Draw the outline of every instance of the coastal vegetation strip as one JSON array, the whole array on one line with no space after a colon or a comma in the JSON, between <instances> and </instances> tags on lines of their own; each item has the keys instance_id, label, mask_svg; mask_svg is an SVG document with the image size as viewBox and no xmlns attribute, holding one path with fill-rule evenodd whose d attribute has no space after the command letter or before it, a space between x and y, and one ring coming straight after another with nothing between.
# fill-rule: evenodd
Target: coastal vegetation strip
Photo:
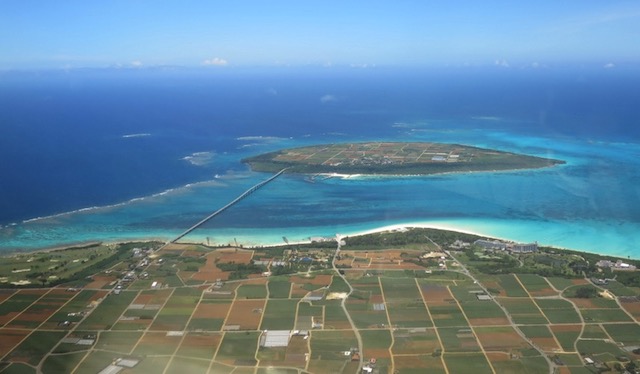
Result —
<instances>
[{"instance_id":1,"label":"coastal vegetation strip","mask_svg":"<svg viewBox=\"0 0 640 374\"><path fill-rule=\"evenodd\" d=\"M318 145L280 150L243 159L242 162L249 164L254 171L267 172L276 172L286 168L288 173L322 174L327 173L351 174L414 175L423 175L452 172L468 172L531 169L547 167L565 163L564 161L481 148L466 145L422 142L368 142L364 143L342 143Z\"/></svg>"}]
</instances>

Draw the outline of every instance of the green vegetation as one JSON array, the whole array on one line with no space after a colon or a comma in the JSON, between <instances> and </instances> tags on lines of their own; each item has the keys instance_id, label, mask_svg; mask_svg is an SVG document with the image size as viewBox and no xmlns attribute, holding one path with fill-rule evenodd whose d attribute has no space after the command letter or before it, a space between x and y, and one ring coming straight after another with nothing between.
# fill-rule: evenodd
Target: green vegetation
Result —
<instances>
[{"instance_id":1,"label":"green vegetation","mask_svg":"<svg viewBox=\"0 0 640 374\"><path fill-rule=\"evenodd\" d=\"M26 358L28 363L32 365L37 365L44 356L53 349L53 348L64 335L66 335L66 332L35 331L30 335L10 353L9 357Z\"/></svg>"},{"instance_id":2,"label":"green vegetation","mask_svg":"<svg viewBox=\"0 0 640 374\"><path fill-rule=\"evenodd\" d=\"M591 298L595 297L599 294L598 293L596 289L592 287L580 287L575 290L574 297L579 298Z\"/></svg>"},{"instance_id":3,"label":"green vegetation","mask_svg":"<svg viewBox=\"0 0 640 374\"><path fill-rule=\"evenodd\" d=\"M225 334L216 356L216 360L223 362L234 362L243 366L252 366L256 364L255 355L255 350L258 345L259 332L247 331L248 332L226 333Z\"/></svg>"},{"instance_id":4,"label":"green vegetation","mask_svg":"<svg viewBox=\"0 0 640 374\"><path fill-rule=\"evenodd\" d=\"M265 285L244 284L239 287L236 291L237 298L258 299L262 299L267 297L267 290Z\"/></svg>"},{"instance_id":5,"label":"green vegetation","mask_svg":"<svg viewBox=\"0 0 640 374\"><path fill-rule=\"evenodd\" d=\"M270 298L288 298L291 288L291 283L284 279L273 280L269 281L268 285L269 295Z\"/></svg>"},{"instance_id":6,"label":"green vegetation","mask_svg":"<svg viewBox=\"0 0 640 374\"><path fill-rule=\"evenodd\" d=\"M296 300L277 299L273 300L269 300L264 311L262 322L260 329L265 330L280 330L293 329L295 320L296 308L298 301Z\"/></svg>"},{"instance_id":7,"label":"green vegetation","mask_svg":"<svg viewBox=\"0 0 640 374\"><path fill-rule=\"evenodd\" d=\"M466 353L465 354L445 355L443 357L450 373L463 374L491 374L492 371L486 358L482 353Z\"/></svg>"},{"instance_id":8,"label":"green vegetation","mask_svg":"<svg viewBox=\"0 0 640 374\"><path fill-rule=\"evenodd\" d=\"M259 274L266 271L266 267L253 264L253 261L249 264L245 264L239 263L232 262L228 263L216 263L216 265L219 269L223 271L228 271L232 273L228 276L230 280L241 279L245 279L251 274Z\"/></svg>"},{"instance_id":9,"label":"green vegetation","mask_svg":"<svg viewBox=\"0 0 640 374\"><path fill-rule=\"evenodd\" d=\"M84 330L95 330L110 329L113 324L117 321L120 316L133 300L136 296L137 292L124 291L120 295L110 294L101 301L98 305L80 325L80 328Z\"/></svg>"},{"instance_id":10,"label":"green vegetation","mask_svg":"<svg viewBox=\"0 0 640 374\"><path fill-rule=\"evenodd\" d=\"M425 228L412 228L411 230L390 232L374 233L366 235L349 237L345 238L347 244L347 248L351 250L358 250L363 249L367 250L378 249L393 247L403 247L407 246L425 250L436 249L427 238L443 245L449 245L457 240L472 242L481 238L478 236L469 234Z\"/></svg>"},{"instance_id":11,"label":"green vegetation","mask_svg":"<svg viewBox=\"0 0 640 374\"><path fill-rule=\"evenodd\" d=\"M132 242L108 246L98 243L85 246L67 248L53 251L19 254L4 258L0 265L0 278L5 281L0 283L0 287L13 287L12 282L31 282L20 287L31 287L54 286L69 283L81 284L86 282L86 278L124 261L132 260L132 248L146 249L155 247L159 244L155 242Z\"/></svg>"}]
</instances>

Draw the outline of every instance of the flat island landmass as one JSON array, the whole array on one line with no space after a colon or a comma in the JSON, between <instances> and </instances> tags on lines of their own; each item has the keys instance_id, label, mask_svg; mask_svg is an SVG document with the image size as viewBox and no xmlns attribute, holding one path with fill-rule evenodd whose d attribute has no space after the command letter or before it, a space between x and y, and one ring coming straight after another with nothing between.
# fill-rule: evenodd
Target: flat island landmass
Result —
<instances>
[{"instance_id":1,"label":"flat island landmass","mask_svg":"<svg viewBox=\"0 0 640 374\"><path fill-rule=\"evenodd\" d=\"M351 174L406 175L424 175L455 172L499 171L543 168L565 163L564 161L457 144L450 144L426 142L366 142L362 143L345 143L327 144L285 149L246 158L241 162L249 164L253 171L274 172L287 168L287 172L312 174L327 173Z\"/></svg>"}]
</instances>

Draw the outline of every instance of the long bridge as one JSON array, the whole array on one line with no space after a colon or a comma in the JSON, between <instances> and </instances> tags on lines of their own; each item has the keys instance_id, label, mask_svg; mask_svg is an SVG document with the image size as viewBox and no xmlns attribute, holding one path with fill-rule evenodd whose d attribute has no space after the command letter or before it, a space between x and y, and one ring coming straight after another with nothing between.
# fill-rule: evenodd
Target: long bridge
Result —
<instances>
[{"instance_id":1,"label":"long bridge","mask_svg":"<svg viewBox=\"0 0 640 374\"><path fill-rule=\"evenodd\" d=\"M288 168L284 168L269 178L253 186L224 206L203 219L173 239L167 242L166 244L170 244L176 242L196 229L201 226L205 223L234 205L275 179L284 173Z\"/></svg>"}]
</instances>

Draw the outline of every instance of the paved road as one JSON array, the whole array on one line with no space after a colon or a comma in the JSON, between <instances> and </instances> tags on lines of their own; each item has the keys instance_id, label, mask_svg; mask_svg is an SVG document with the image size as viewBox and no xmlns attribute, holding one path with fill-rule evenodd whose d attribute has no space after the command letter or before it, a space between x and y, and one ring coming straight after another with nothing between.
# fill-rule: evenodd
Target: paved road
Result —
<instances>
[{"instance_id":1,"label":"paved road","mask_svg":"<svg viewBox=\"0 0 640 374\"><path fill-rule=\"evenodd\" d=\"M331 261L333 269L337 275L341 277L348 286L349 290L348 296L341 300L341 306L356 336L360 358L359 362L359 366L356 373L360 373L362 371L363 363L363 345L361 336L359 330L356 326L352 319L348 310L345 305L345 301L346 301L353 291L353 288L336 266L335 261L340 252L341 246L341 237L337 235L337 248Z\"/></svg>"},{"instance_id":2,"label":"paved road","mask_svg":"<svg viewBox=\"0 0 640 374\"><path fill-rule=\"evenodd\" d=\"M511 325L517 333L535 349L539 352L542 357L546 360L549 367L549 374L554 374L556 371L556 364L538 347L521 331L513 321L511 316L505 307L501 305L498 301L494 299L497 305L502 309L509 321ZM461 272L473 280L475 284L483 290L487 295L491 294L485 287L482 283L477 280L469 270L465 267L463 263L458 260L448 251L443 249L436 243L428 237L426 237L429 241L446 254L454 260L458 265L461 270Z\"/></svg>"}]
</instances>

